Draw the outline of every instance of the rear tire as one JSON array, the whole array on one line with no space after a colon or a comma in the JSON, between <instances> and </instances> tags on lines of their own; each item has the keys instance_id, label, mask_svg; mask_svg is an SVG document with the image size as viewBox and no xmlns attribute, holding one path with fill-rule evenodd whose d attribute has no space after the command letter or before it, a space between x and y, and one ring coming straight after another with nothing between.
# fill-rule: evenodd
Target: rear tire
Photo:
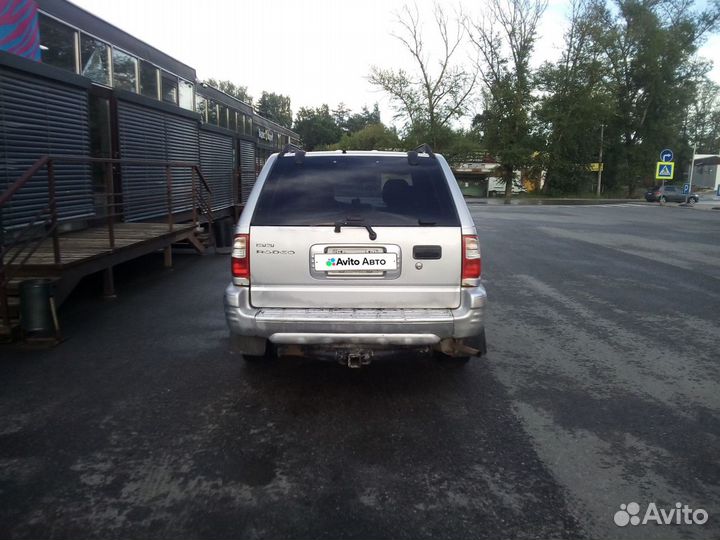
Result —
<instances>
[{"instance_id":1,"label":"rear tire","mask_svg":"<svg viewBox=\"0 0 720 540\"><path fill-rule=\"evenodd\" d=\"M688 200L688 204L689 206L693 206L697 203L697 199L693 197L690 197Z\"/></svg>"}]
</instances>

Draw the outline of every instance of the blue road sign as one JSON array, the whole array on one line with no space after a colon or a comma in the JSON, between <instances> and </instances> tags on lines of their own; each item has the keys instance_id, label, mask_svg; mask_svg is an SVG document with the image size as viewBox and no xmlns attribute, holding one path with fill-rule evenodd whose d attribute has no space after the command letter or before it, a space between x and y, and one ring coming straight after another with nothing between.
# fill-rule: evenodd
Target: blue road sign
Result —
<instances>
[{"instance_id":1,"label":"blue road sign","mask_svg":"<svg viewBox=\"0 0 720 540\"><path fill-rule=\"evenodd\" d=\"M688 194L690 190L690 187L687 183L683 185L683 188L682 193L684 194Z\"/></svg>"},{"instance_id":2,"label":"blue road sign","mask_svg":"<svg viewBox=\"0 0 720 540\"><path fill-rule=\"evenodd\" d=\"M674 157L674 152L670 149L663 149L660 154L660 161L665 162L672 162Z\"/></svg>"}]
</instances>

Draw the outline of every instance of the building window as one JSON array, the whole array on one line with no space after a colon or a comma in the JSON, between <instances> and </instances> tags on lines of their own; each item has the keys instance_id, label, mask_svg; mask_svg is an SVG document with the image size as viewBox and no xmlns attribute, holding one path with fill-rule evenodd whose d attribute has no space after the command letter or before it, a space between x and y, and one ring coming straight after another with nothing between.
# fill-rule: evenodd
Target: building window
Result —
<instances>
[{"instance_id":1,"label":"building window","mask_svg":"<svg viewBox=\"0 0 720 540\"><path fill-rule=\"evenodd\" d=\"M218 125L218 118L217 105L213 100L208 100L207 111L207 123L214 125Z\"/></svg>"},{"instance_id":2,"label":"building window","mask_svg":"<svg viewBox=\"0 0 720 540\"><path fill-rule=\"evenodd\" d=\"M150 63L141 60L139 68L140 76L139 75L140 89L140 94L144 96L156 99L159 99L158 88L158 69Z\"/></svg>"},{"instance_id":3,"label":"building window","mask_svg":"<svg viewBox=\"0 0 720 540\"><path fill-rule=\"evenodd\" d=\"M237 130L237 112L231 109L229 111L229 118L228 127L231 131L236 132Z\"/></svg>"},{"instance_id":4,"label":"building window","mask_svg":"<svg viewBox=\"0 0 720 540\"><path fill-rule=\"evenodd\" d=\"M69 27L40 13L39 18L40 46L42 62L63 69L73 72L77 72L76 61L76 39L77 33Z\"/></svg>"},{"instance_id":5,"label":"building window","mask_svg":"<svg viewBox=\"0 0 720 540\"><path fill-rule=\"evenodd\" d=\"M179 88L179 103L180 107L190 110L194 110L194 84L188 81L180 79Z\"/></svg>"},{"instance_id":6,"label":"building window","mask_svg":"<svg viewBox=\"0 0 720 540\"><path fill-rule=\"evenodd\" d=\"M252 117L246 115L245 120L245 134L251 136L253 136L253 124Z\"/></svg>"},{"instance_id":7,"label":"building window","mask_svg":"<svg viewBox=\"0 0 720 540\"><path fill-rule=\"evenodd\" d=\"M108 44L81 33L81 74L95 82L103 85L110 86L110 80L109 57L110 49Z\"/></svg>"},{"instance_id":8,"label":"building window","mask_svg":"<svg viewBox=\"0 0 720 540\"><path fill-rule=\"evenodd\" d=\"M238 123L237 127L237 131L240 135L245 133L245 115L242 113L238 112L237 115L237 119Z\"/></svg>"},{"instance_id":9,"label":"building window","mask_svg":"<svg viewBox=\"0 0 720 540\"><path fill-rule=\"evenodd\" d=\"M137 58L114 48L112 52L113 82L113 86L117 88L133 92L137 92Z\"/></svg>"},{"instance_id":10,"label":"building window","mask_svg":"<svg viewBox=\"0 0 720 540\"><path fill-rule=\"evenodd\" d=\"M162 88L161 86L162 100L169 103L178 104L178 82L177 78L170 74L163 71L161 78Z\"/></svg>"},{"instance_id":11,"label":"building window","mask_svg":"<svg viewBox=\"0 0 720 540\"><path fill-rule=\"evenodd\" d=\"M224 105L219 105L219 126L224 128L228 128L228 109L229 108Z\"/></svg>"},{"instance_id":12,"label":"building window","mask_svg":"<svg viewBox=\"0 0 720 540\"><path fill-rule=\"evenodd\" d=\"M196 106L195 110L200 114L202 123L207 123L207 100L202 96L198 94L195 100Z\"/></svg>"}]
</instances>

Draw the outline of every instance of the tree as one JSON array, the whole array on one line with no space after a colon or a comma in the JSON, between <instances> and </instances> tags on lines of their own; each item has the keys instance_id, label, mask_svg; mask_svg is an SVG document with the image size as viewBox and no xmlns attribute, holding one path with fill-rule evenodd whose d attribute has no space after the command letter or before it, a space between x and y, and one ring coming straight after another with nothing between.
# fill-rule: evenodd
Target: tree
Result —
<instances>
[{"instance_id":1,"label":"tree","mask_svg":"<svg viewBox=\"0 0 720 540\"><path fill-rule=\"evenodd\" d=\"M351 133L345 133L339 142L331 147L331 149L356 150L397 150L402 146L400 141L396 132L379 123L370 124L355 132Z\"/></svg>"},{"instance_id":2,"label":"tree","mask_svg":"<svg viewBox=\"0 0 720 540\"><path fill-rule=\"evenodd\" d=\"M609 132L618 134L616 139L611 136L609 158L610 177L623 181L632 197L640 179L644 178L651 183L658 151L666 147L676 148L678 167L682 171L682 161L688 159L689 146L682 136L687 111L693 102L697 86L709 67L696 59L695 54L706 32L715 26L720 16L720 3L716 2L702 13L694 13L688 1L666 0L615 0L614 10L598 3L603 22L595 28L593 39L602 49L607 71L605 83L612 94L617 113L609 121Z\"/></svg>"},{"instance_id":3,"label":"tree","mask_svg":"<svg viewBox=\"0 0 720 540\"><path fill-rule=\"evenodd\" d=\"M720 86L706 78L698 86L696 98L689 108L686 124L687 137L691 145L696 145L698 153L713 153L720 152Z\"/></svg>"},{"instance_id":4,"label":"tree","mask_svg":"<svg viewBox=\"0 0 720 540\"><path fill-rule=\"evenodd\" d=\"M260 115L284 127L291 128L292 124L292 120L291 101L290 97L270 92L263 91L260 99L257 105L257 110Z\"/></svg>"},{"instance_id":5,"label":"tree","mask_svg":"<svg viewBox=\"0 0 720 540\"><path fill-rule=\"evenodd\" d=\"M547 5L547 0L490 0L487 11L475 22L466 17L465 24L468 34L478 53L478 67L484 87L482 93L485 110L478 120L478 125L485 148L499 160L506 189L505 193L506 201L511 200L512 182L516 171L531 165L537 143L531 132L530 119L534 88L530 66L530 60L536 39L537 25Z\"/></svg>"},{"instance_id":6,"label":"tree","mask_svg":"<svg viewBox=\"0 0 720 540\"><path fill-rule=\"evenodd\" d=\"M602 24L601 13L591 0L572 0L570 7L569 28L564 37L565 45L560 61L554 64L544 63L537 76L537 83L543 97L536 112L538 135L545 141L546 150L542 155L542 160L546 172L544 189L546 193L555 192L559 193L580 192L590 178L587 165L598 160L601 127L615 114L612 96L604 82L606 72L601 49L592 38L595 29ZM606 141L612 138L609 132Z\"/></svg>"},{"instance_id":7,"label":"tree","mask_svg":"<svg viewBox=\"0 0 720 540\"><path fill-rule=\"evenodd\" d=\"M334 121L342 129L347 131L346 126L351 114L351 110L344 102L340 102L335 109L331 111Z\"/></svg>"},{"instance_id":8,"label":"tree","mask_svg":"<svg viewBox=\"0 0 720 540\"><path fill-rule=\"evenodd\" d=\"M363 106L360 113L352 113L351 109L346 106L343 102L340 102L335 109L332 110L332 115L336 123L345 133L349 134L356 133L368 126L381 123L379 105L375 102L372 113L367 106Z\"/></svg>"},{"instance_id":9,"label":"tree","mask_svg":"<svg viewBox=\"0 0 720 540\"><path fill-rule=\"evenodd\" d=\"M297 113L293 129L297 132L303 142L304 146L307 150L313 150L319 147L331 145L337 143L340 139L342 135L342 131L331 114L328 105L324 104L316 108L301 107Z\"/></svg>"},{"instance_id":10,"label":"tree","mask_svg":"<svg viewBox=\"0 0 720 540\"><path fill-rule=\"evenodd\" d=\"M372 125L381 124L379 105L375 103L372 112L365 106L363 106L361 112L349 115L344 124L340 126L350 134L356 133Z\"/></svg>"},{"instance_id":11,"label":"tree","mask_svg":"<svg viewBox=\"0 0 720 540\"><path fill-rule=\"evenodd\" d=\"M712 140L713 99L718 89L706 86L708 66L696 58L695 53L704 36L718 20L718 2L701 13L693 13L690 2L671 0L612 0L609 5L603 0L575 0L572 5L570 23L561 62L543 65L537 78L543 95L537 113L541 134L546 140L546 189L558 192L580 191L584 180L590 178L585 165L598 159L600 126L604 125L605 167L602 182L607 189L625 189L631 196L641 180L647 183L654 182L654 168L658 152L667 146L676 150L676 170L684 170L691 153L690 141Z\"/></svg>"},{"instance_id":12,"label":"tree","mask_svg":"<svg viewBox=\"0 0 720 540\"><path fill-rule=\"evenodd\" d=\"M232 96L250 105L253 105L253 98L247 93L247 86L242 86L236 85L230 81L226 80L217 81L216 79L210 78L203 81L203 84L216 88L231 96Z\"/></svg>"},{"instance_id":13,"label":"tree","mask_svg":"<svg viewBox=\"0 0 720 540\"><path fill-rule=\"evenodd\" d=\"M415 69L412 73L401 69L382 69L373 65L368 79L371 84L378 87L388 94L396 112L395 118L402 120L406 131L417 130L424 126L431 144L437 148L438 132L467 113L477 76L475 72L469 72L460 64L454 63L464 36L464 26L458 21L452 24L437 2L433 10L435 26L441 45L437 58L431 58L425 46L417 5L412 9L406 5L397 19L401 32L394 35L403 45L413 58Z\"/></svg>"}]
</instances>

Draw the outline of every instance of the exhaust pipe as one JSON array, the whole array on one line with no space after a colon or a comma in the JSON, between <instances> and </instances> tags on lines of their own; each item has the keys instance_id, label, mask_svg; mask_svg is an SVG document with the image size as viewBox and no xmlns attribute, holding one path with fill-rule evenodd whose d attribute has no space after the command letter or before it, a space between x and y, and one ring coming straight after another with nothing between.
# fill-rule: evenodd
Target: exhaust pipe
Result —
<instances>
[{"instance_id":1,"label":"exhaust pipe","mask_svg":"<svg viewBox=\"0 0 720 540\"><path fill-rule=\"evenodd\" d=\"M476 356L481 350L465 345L462 340L451 338L443 339L436 348L441 352L451 357L466 356Z\"/></svg>"}]
</instances>

